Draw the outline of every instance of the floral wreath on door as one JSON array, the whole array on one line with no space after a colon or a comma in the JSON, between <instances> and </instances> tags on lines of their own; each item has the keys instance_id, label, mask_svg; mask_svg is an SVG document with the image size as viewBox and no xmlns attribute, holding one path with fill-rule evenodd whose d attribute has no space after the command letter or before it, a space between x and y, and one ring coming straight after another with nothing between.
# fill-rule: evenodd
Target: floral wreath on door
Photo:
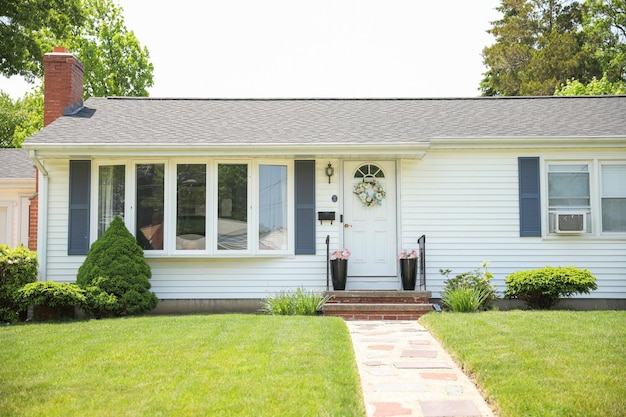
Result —
<instances>
[{"instance_id":1,"label":"floral wreath on door","mask_svg":"<svg viewBox=\"0 0 626 417\"><path fill-rule=\"evenodd\" d=\"M353 192L360 200L364 207L368 207L381 206L386 193L378 178L384 178L384 174L381 168L374 164L364 164L356 170L354 177L362 180L354 186Z\"/></svg>"}]
</instances>

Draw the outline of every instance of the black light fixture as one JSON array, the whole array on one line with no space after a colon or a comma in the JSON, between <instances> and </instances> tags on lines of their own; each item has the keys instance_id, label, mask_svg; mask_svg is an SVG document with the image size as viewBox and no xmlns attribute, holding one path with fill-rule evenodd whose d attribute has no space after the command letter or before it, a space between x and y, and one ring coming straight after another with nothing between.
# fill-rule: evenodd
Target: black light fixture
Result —
<instances>
[{"instance_id":1,"label":"black light fixture","mask_svg":"<svg viewBox=\"0 0 626 417\"><path fill-rule=\"evenodd\" d=\"M328 177L328 181L330 185L331 182L331 178L334 174L334 169L331 164L330 161L325 169L325 172Z\"/></svg>"}]
</instances>

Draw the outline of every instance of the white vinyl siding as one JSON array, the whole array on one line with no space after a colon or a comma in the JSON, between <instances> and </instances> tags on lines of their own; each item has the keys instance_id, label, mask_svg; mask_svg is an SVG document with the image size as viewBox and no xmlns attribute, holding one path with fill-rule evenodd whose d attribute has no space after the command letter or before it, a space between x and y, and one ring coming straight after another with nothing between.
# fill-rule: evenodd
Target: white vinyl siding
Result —
<instances>
[{"instance_id":1,"label":"white vinyl siding","mask_svg":"<svg viewBox=\"0 0 626 417\"><path fill-rule=\"evenodd\" d=\"M546 161L563 153L532 149L521 151L495 150L444 150L430 149L423 159L403 159L398 165L398 250L402 248L416 248L419 236L426 234L427 289L437 298L445 280L438 269L450 269L456 274L478 268L483 260L487 260L500 294L504 291L504 278L510 273L524 269L536 269L548 265L587 268L598 278L599 289L582 298L626 298L626 237L622 234L578 236L519 237L518 179L517 160L518 156L539 156ZM326 289L326 236L330 236L330 249L343 248L342 199L354 197L341 195L341 159L325 159L316 160L316 211L335 211L337 217L334 222L316 222L316 254L297 256L223 258L197 257L147 258L152 270L152 289L160 299L248 299L263 298L277 291L302 288L320 291ZM49 175L49 199L47 245L47 279L72 283L85 256L67 256L68 204L68 160L50 160L45 162ZM336 169L329 185L324 169L330 161ZM607 159L611 153L588 149L585 154ZM547 202L542 200L542 211L547 213ZM572 159L582 155L573 153Z\"/></svg>"},{"instance_id":2,"label":"white vinyl siding","mask_svg":"<svg viewBox=\"0 0 626 417\"><path fill-rule=\"evenodd\" d=\"M548 159L554 155L538 150L511 151L483 150L429 150L422 160L401 160L401 174L400 193L402 225L400 229L403 247L417 247L417 239L423 234L427 235L426 248L427 286L436 298L443 287L445 278L439 273L439 269L451 269L453 275L478 268L482 261L487 260L501 295L505 289L504 278L511 273L520 270L541 268L547 265L587 268L598 278L599 289L583 297L596 298L626 298L626 281L623 276L626 271L626 237L582 236L519 237L518 177L517 160L518 156L541 156ZM542 209L545 217L548 202L542 199ZM608 154L598 154L604 158Z\"/></svg>"}]
</instances>

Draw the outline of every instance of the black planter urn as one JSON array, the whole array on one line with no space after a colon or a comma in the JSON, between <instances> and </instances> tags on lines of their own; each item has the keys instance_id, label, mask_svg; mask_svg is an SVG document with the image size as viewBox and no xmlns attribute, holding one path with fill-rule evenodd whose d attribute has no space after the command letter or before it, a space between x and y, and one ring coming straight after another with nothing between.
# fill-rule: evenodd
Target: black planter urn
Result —
<instances>
[{"instance_id":1,"label":"black planter urn","mask_svg":"<svg viewBox=\"0 0 626 417\"><path fill-rule=\"evenodd\" d=\"M400 259L400 267L402 286L403 290L415 290L416 281L417 273L417 258L412 258L410 259Z\"/></svg>"},{"instance_id":2,"label":"black planter urn","mask_svg":"<svg viewBox=\"0 0 626 417\"><path fill-rule=\"evenodd\" d=\"M345 259L335 259L330 261L331 267L332 282L334 290L345 290L346 285L347 273L347 269L348 261Z\"/></svg>"}]
</instances>

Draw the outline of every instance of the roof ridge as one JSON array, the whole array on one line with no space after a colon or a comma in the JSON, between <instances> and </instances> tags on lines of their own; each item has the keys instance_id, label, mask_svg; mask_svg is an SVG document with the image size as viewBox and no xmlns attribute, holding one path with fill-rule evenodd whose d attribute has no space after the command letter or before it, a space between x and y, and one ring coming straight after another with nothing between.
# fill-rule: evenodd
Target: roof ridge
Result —
<instances>
[{"instance_id":1,"label":"roof ridge","mask_svg":"<svg viewBox=\"0 0 626 417\"><path fill-rule=\"evenodd\" d=\"M247 98L241 97L230 98L222 97L211 98L189 97L135 97L125 96L93 97L111 100L166 101L457 101L488 100L548 100L604 98L626 98L626 95L586 95L582 96L488 96L466 97L421 97L415 98L404 97L372 98L357 98L323 97L317 98L295 97L293 98L283 97L270 98L254 97Z\"/></svg>"}]
</instances>

